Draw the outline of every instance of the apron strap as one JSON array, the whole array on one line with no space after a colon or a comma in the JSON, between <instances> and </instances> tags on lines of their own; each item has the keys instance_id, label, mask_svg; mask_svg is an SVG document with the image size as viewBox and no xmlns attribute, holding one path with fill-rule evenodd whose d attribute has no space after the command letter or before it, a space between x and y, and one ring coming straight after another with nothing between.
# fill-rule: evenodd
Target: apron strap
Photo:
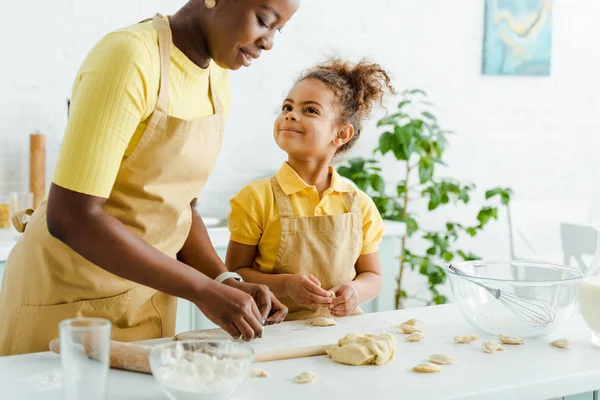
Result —
<instances>
[{"instance_id":1,"label":"apron strap","mask_svg":"<svg viewBox=\"0 0 600 400\"><path fill-rule=\"evenodd\" d=\"M27 221L23 221L23 217L26 215L30 217L31 217L34 212L34 210L30 208L22 210L21 210L14 213L11 217L11 221L16 230L20 233L24 233L27 223Z\"/></svg>"},{"instance_id":2,"label":"apron strap","mask_svg":"<svg viewBox=\"0 0 600 400\"><path fill-rule=\"evenodd\" d=\"M224 107L216 91L216 86L214 82L214 72L212 66L212 62L208 66L209 72L209 83L211 95L212 102L214 107L215 114L222 114L224 111Z\"/></svg>"},{"instance_id":3,"label":"apron strap","mask_svg":"<svg viewBox=\"0 0 600 400\"><path fill-rule=\"evenodd\" d=\"M168 20L167 20L160 14L156 14L152 19L157 31L159 44L160 66L161 71L160 78L160 85L156 107L160 111L167 115L169 93L170 77L170 56L172 41L172 36Z\"/></svg>"},{"instance_id":4,"label":"apron strap","mask_svg":"<svg viewBox=\"0 0 600 400\"><path fill-rule=\"evenodd\" d=\"M271 183L274 195L281 219L290 219L295 217L293 209L291 202L289 198L283 191L280 185L277 180L276 176L271 177Z\"/></svg>"},{"instance_id":5,"label":"apron strap","mask_svg":"<svg viewBox=\"0 0 600 400\"><path fill-rule=\"evenodd\" d=\"M343 193L344 197L344 199L349 208L351 213L352 212L361 211L357 193L358 192L355 191L351 192L347 192Z\"/></svg>"}]
</instances>

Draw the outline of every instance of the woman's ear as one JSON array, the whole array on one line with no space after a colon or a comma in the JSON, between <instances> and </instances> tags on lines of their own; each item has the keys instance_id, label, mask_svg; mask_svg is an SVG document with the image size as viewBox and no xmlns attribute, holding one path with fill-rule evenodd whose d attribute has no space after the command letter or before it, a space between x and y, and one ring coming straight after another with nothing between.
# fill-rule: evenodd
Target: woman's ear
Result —
<instances>
[{"instance_id":1,"label":"woman's ear","mask_svg":"<svg viewBox=\"0 0 600 400\"><path fill-rule=\"evenodd\" d=\"M333 141L334 145L338 148L350 141L354 135L354 126L348 123L347 124L343 124L338 127L337 133Z\"/></svg>"}]
</instances>

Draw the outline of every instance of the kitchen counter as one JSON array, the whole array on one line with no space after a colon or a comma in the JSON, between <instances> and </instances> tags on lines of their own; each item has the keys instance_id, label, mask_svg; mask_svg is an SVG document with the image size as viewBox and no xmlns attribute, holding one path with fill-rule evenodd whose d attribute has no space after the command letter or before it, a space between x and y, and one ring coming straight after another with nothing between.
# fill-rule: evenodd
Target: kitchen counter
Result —
<instances>
[{"instance_id":1,"label":"kitchen counter","mask_svg":"<svg viewBox=\"0 0 600 400\"><path fill-rule=\"evenodd\" d=\"M424 400L431 399L498 399L525 400L548 399L596 390L600 388L600 349L593 346L589 340L590 332L579 314L574 314L563 330L550 338L526 339L523 346L505 346L505 351L494 354L483 354L479 341L462 345L452 343L452 336L470 334L476 331L462 319L455 305L440 306L370 314L340 320L337 326L324 328L311 327L305 322L290 322L267 328L263 338L251 344L257 348L270 349L293 345L298 346L333 343L348 332L371 333L393 332L397 346L396 358L382 368L375 366L353 367L334 363L326 356L274 362L261 364L272 376L267 379L251 379L242 387L234 399L281 400L340 398L350 400L403 398ZM60 357L49 352L29 355L0 358L0 397L8 399L62 399L61 388L48 388L47 377L60 372ZM150 375L111 370L109 379L110 399L166 399ZM420 374L411 371L412 367L423 362L434 352L456 356L456 364L442 366L442 373ZM418 343L407 343L394 326L410 318L417 318L423 322L425 339ZM306 370L318 372L319 378L315 384L299 385L294 383L293 377ZM558 349L548 345L550 340L564 337L569 338L572 342L571 349ZM493 337L483 334L482 338L488 340Z\"/></svg>"}]
</instances>

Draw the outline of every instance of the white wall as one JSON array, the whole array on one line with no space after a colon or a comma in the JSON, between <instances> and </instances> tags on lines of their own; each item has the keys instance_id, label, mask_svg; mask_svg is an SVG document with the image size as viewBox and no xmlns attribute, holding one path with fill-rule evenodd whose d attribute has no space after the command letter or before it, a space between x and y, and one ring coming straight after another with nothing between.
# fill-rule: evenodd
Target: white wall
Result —
<instances>
[{"instance_id":1,"label":"white wall","mask_svg":"<svg viewBox=\"0 0 600 400\"><path fill-rule=\"evenodd\" d=\"M442 125L459 133L452 139L447 158L449 169L446 174L487 187L499 185L512 187L518 201L582 201L591 205L590 211L578 209L586 221L600 216L600 170L594 161L600 142L598 112L600 108L600 58L596 49L600 31L597 16L600 12L598 0L554 0L552 74L548 77L491 77L480 74L484 8L482 0L304 0L300 10L278 39L274 50L266 54L249 69L232 73L233 101L224 147L214 174L205 190L201 205L206 214L225 216L229 197L248 181L272 174L284 159L284 154L276 148L271 137L272 121L282 98L299 71L334 53L354 60L366 55L390 70L397 88L418 87L426 89L439 109ZM87 51L106 32L150 16L156 11L172 14L185 0L112 0L96 1L74 0L2 0L3 15L8 16L0 27L3 57L0 68L0 192L26 189L28 176L28 134L37 130L48 135L48 179L53 171L58 148L66 123L66 102L76 72ZM481 255L488 257L506 257L508 253L506 221L490 226L488 233L468 244ZM369 154L378 137L371 120L355 153ZM402 172L390 165L385 177L392 182ZM442 221L439 214L425 219L430 226ZM471 215L473 210L452 212L452 218Z\"/></svg>"}]
</instances>

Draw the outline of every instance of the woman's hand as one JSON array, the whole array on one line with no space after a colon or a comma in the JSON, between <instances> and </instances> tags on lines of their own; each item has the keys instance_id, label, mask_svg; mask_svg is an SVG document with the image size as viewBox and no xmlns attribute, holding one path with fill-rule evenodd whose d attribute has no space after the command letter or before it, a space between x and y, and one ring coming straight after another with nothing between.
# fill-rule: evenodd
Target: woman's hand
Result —
<instances>
[{"instance_id":1,"label":"woman's hand","mask_svg":"<svg viewBox=\"0 0 600 400\"><path fill-rule=\"evenodd\" d=\"M249 294L243 291L225 284L223 284L213 281L209 281L199 295L196 301L194 302L207 318L229 333L234 338L242 338L246 341L261 337L264 328L262 323L263 319L253 297Z\"/></svg>"},{"instance_id":2,"label":"woman's hand","mask_svg":"<svg viewBox=\"0 0 600 400\"><path fill-rule=\"evenodd\" d=\"M240 282L234 279L226 279L223 283L240 290L252 296L258 308L261 315L263 325L269 325L281 322L287 315L288 310L286 306L281 303L269 289L266 285L244 282Z\"/></svg>"}]
</instances>

